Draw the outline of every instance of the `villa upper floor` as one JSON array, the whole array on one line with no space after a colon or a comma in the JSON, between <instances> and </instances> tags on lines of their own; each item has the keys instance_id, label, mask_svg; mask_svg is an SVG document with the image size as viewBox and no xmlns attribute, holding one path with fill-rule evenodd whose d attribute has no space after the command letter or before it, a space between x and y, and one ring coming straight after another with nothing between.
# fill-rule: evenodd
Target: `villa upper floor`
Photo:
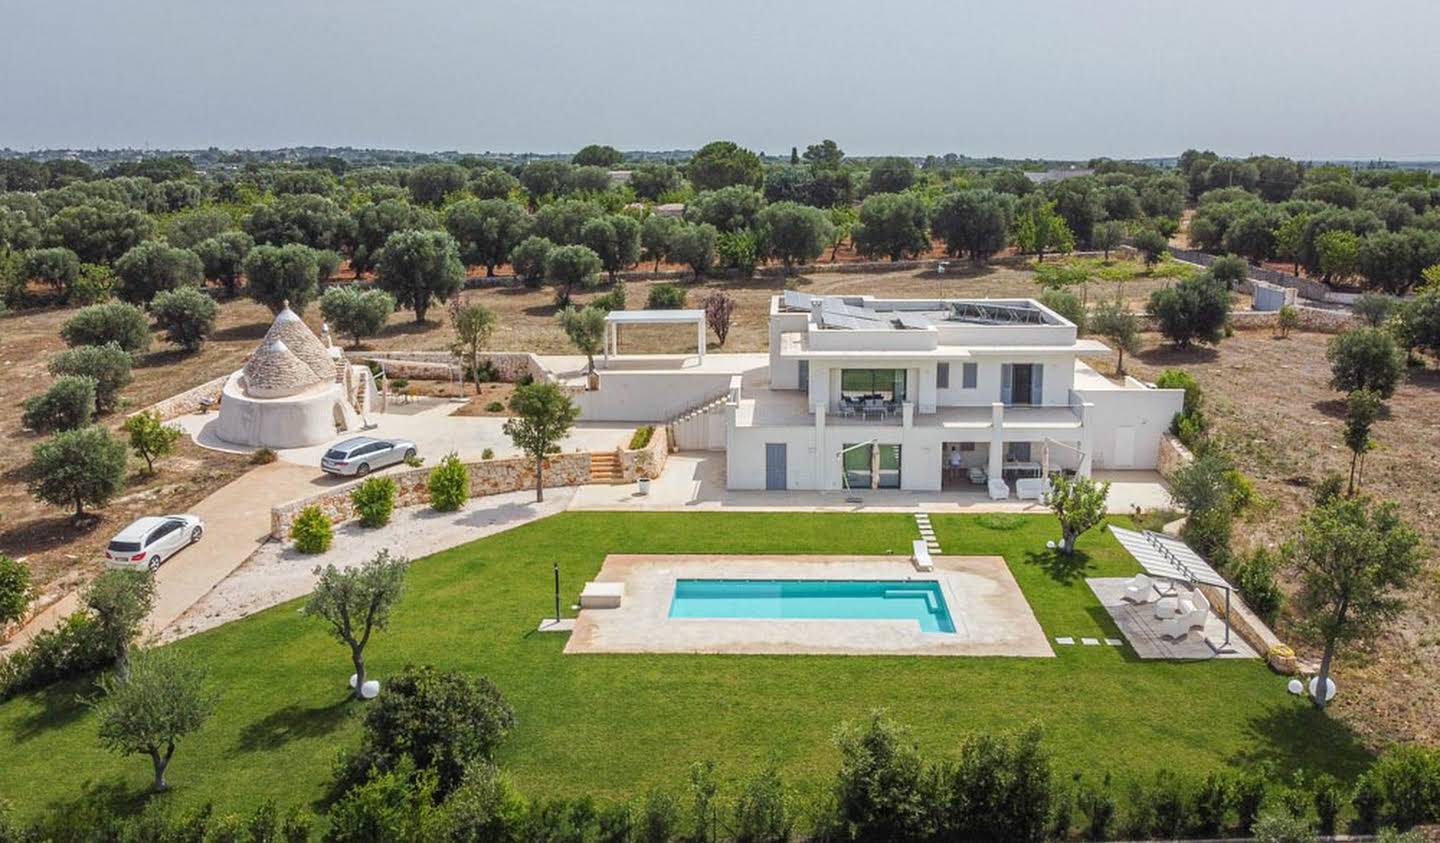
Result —
<instances>
[{"instance_id":1,"label":"villa upper floor","mask_svg":"<svg viewBox=\"0 0 1440 843\"><path fill-rule=\"evenodd\" d=\"M807 393L807 406L842 416L854 413L898 411L908 403L914 413L929 414L953 407L1028 406L1073 406L1077 375L1089 369L1076 364L1078 354L1108 352L1103 343L1078 337L1075 324L1032 299L879 299L868 296L815 296L789 291L772 298L770 314L770 388Z\"/></svg>"}]
</instances>

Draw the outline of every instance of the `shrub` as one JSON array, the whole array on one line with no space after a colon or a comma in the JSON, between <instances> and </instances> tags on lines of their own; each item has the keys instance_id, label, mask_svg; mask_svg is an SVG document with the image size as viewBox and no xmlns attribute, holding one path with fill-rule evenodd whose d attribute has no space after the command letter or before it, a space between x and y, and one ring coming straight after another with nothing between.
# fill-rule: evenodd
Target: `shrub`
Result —
<instances>
[{"instance_id":1,"label":"shrub","mask_svg":"<svg viewBox=\"0 0 1440 843\"><path fill-rule=\"evenodd\" d=\"M735 307L735 300L722 290L716 290L707 295L702 301L702 307L705 312L707 327L714 332L717 338L717 344L723 346L730 329Z\"/></svg>"},{"instance_id":2,"label":"shrub","mask_svg":"<svg viewBox=\"0 0 1440 843\"><path fill-rule=\"evenodd\" d=\"M1087 331L1086 325L1087 319L1086 309L1080 298L1068 290L1060 289L1047 289L1041 293L1039 300L1041 304L1055 312L1065 319L1076 325L1078 333L1083 334Z\"/></svg>"},{"instance_id":3,"label":"shrub","mask_svg":"<svg viewBox=\"0 0 1440 843\"><path fill-rule=\"evenodd\" d=\"M752 277L761 257L759 240L753 232L747 229L718 233L716 241L716 255L724 266L738 270L746 278Z\"/></svg>"},{"instance_id":4,"label":"shrub","mask_svg":"<svg viewBox=\"0 0 1440 843\"><path fill-rule=\"evenodd\" d=\"M63 375L55 380L43 394L26 400L24 404L23 422L26 427L41 433L75 429L89 425L96 411L96 382L93 378L81 375Z\"/></svg>"},{"instance_id":5,"label":"shrub","mask_svg":"<svg viewBox=\"0 0 1440 843\"><path fill-rule=\"evenodd\" d=\"M1234 801L1239 829L1243 832L1249 832L1256 821L1260 810L1265 800L1266 786L1265 778L1259 774L1251 773L1243 776L1235 783L1234 794Z\"/></svg>"},{"instance_id":6,"label":"shrub","mask_svg":"<svg viewBox=\"0 0 1440 843\"><path fill-rule=\"evenodd\" d=\"M1314 807L1320 834L1328 836L1335 834L1338 816L1343 806L1344 794L1341 784L1336 778L1327 774L1322 774L1313 781L1311 788Z\"/></svg>"},{"instance_id":7,"label":"shrub","mask_svg":"<svg viewBox=\"0 0 1440 843\"><path fill-rule=\"evenodd\" d=\"M395 481L389 477L374 476L366 479L351 493L351 500L361 525L368 528L379 527L388 523L394 510L397 487Z\"/></svg>"},{"instance_id":8,"label":"shrub","mask_svg":"<svg viewBox=\"0 0 1440 843\"><path fill-rule=\"evenodd\" d=\"M678 285L667 283L663 283L652 286L647 297L647 309L684 309L686 300L686 290Z\"/></svg>"},{"instance_id":9,"label":"shrub","mask_svg":"<svg viewBox=\"0 0 1440 843\"><path fill-rule=\"evenodd\" d=\"M113 411L119 405L119 391L132 381L130 355L113 342L102 346L81 346L58 353L49 363L49 371L58 377L68 375L90 377L95 383L95 401L97 411L103 413Z\"/></svg>"},{"instance_id":10,"label":"shrub","mask_svg":"<svg viewBox=\"0 0 1440 843\"><path fill-rule=\"evenodd\" d=\"M637 843L668 843L676 839L679 822L679 811L673 796L657 786L648 792L641 808L636 837Z\"/></svg>"},{"instance_id":11,"label":"shrub","mask_svg":"<svg viewBox=\"0 0 1440 843\"><path fill-rule=\"evenodd\" d=\"M1250 559L1237 565L1234 574L1235 585L1251 609L1268 622L1274 623L1283 603L1284 594L1277 584L1275 575L1279 560L1268 550L1262 548L1255 551Z\"/></svg>"},{"instance_id":12,"label":"shrub","mask_svg":"<svg viewBox=\"0 0 1440 843\"><path fill-rule=\"evenodd\" d=\"M626 309L626 287L624 281L616 281L609 292L594 298L589 305L605 312L616 311L622 311Z\"/></svg>"},{"instance_id":13,"label":"shrub","mask_svg":"<svg viewBox=\"0 0 1440 843\"><path fill-rule=\"evenodd\" d=\"M792 836L794 821L789 805L790 799L779 771L772 765L742 783L734 808L733 834L736 843L787 843Z\"/></svg>"},{"instance_id":14,"label":"shrub","mask_svg":"<svg viewBox=\"0 0 1440 843\"><path fill-rule=\"evenodd\" d=\"M491 401L486 404L484 408L486 412L497 413L504 412L504 405L498 401Z\"/></svg>"},{"instance_id":15,"label":"shrub","mask_svg":"<svg viewBox=\"0 0 1440 843\"><path fill-rule=\"evenodd\" d=\"M1401 828L1440 821L1440 749L1414 745L1401 745L1386 751L1370 770L1374 783L1382 794L1391 820Z\"/></svg>"},{"instance_id":16,"label":"shrub","mask_svg":"<svg viewBox=\"0 0 1440 843\"><path fill-rule=\"evenodd\" d=\"M1157 322L1160 333L1180 348L1187 348L1195 343L1214 344L1220 341L1229 318L1229 294L1224 285L1208 275L1202 275L1184 279L1172 286L1153 291L1146 309Z\"/></svg>"},{"instance_id":17,"label":"shrub","mask_svg":"<svg viewBox=\"0 0 1440 843\"><path fill-rule=\"evenodd\" d=\"M95 264L82 264L80 275L71 287L68 299L69 304L84 306L105 302L110 299L115 279L107 266Z\"/></svg>"},{"instance_id":18,"label":"shrub","mask_svg":"<svg viewBox=\"0 0 1440 843\"><path fill-rule=\"evenodd\" d=\"M653 425L647 425L636 429L632 435L629 445L629 449L634 450L644 449L652 439L655 429Z\"/></svg>"},{"instance_id":19,"label":"shrub","mask_svg":"<svg viewBox=\"0 0 1440 843\"><path fill-rule=\"evenodd\" d=\"M1276 324L1278 336L1282 338L1288 337L1289 333L1299 325L1299 312L1297 308L1288 304L1282 306L1277 313Z\"/></svg>"},{"instance_id":20,"label":"shrub","mask_svg":"<svg viewBox=\"0 0 1440 843\"><path fill-rule=\"evenodd\" d=\"M68 346L102 346L112 342L125 351L133 354L145 351L150 347L151 339L148 319L143 311L134 305L120 302L109 302L84 307L62 325L60 332Z\"/></svg>"},{"instance_id":21,"label":"shrub","mask_svg":"<svg viewBox=\"0 0 1440 843\"><path fill-rule=\"evenodd\" d=\"M182 287L177 289L159 292L152 300L150 306L158 326L165 331L167 341L188 351L196 351L213 331L218 310L218 306L212 297L194 287Z\"/></svg>"},{"instance_id":22,"label":"shrub","mask_svg":"<svg viewBox=\"0 0 1440 843\"><path fill-rule=\"evenodd\" d=\"M65 618L58 627L40 631L23 648L0 660L0 700L8 699L18 694L94 670L109 663L114 656L97 621L86 612L76 612Z\"/></svg>"},{"instance_id":23,"label":"shrub","mask_svg":"<svg viewBox=\"0 0 1440 843\"><path fill-rule=\"evenodd\" d=\"M926 769L918 748L905 730L877 710L861 723L846 722L838 729L836 741L841 759L837 780L838 809L858 838L874 840L916 840L925 838L929 831L930 788Z\"/></svg>"},{"instance_id":24,"label":"shrub","mask_svg":"<svg viewBox=\"0 0 1440 843\"><path fill-rule=\"evenodd\" d=\"M438 511L445 512L458 511L468 499L470 482L468 470L453 451L444 457L439 464L430 474L427 482L431 506Z\"/></svg>"},{"instance_id":25,"label":"shrub","mask_svg":"<svg viewBox=\"0 0 1440 843\"><path fill-rule=\"evenodd\" d=\"M1344 332L1332 338L1327 346L1326 355L1332 370L1331 387L1339 391L1349 393L1361 389L1370 389L1386 400L1393 395L1405 373L1405 354L1388 332L1377 328L1364 328Z\"/></svg>"},{"instance_id":26,"label":"shrub","mask_svg":"<svg viewBox=\"0 0 1440 843\"><path fill-rule=\"evenodd\" d=\"M484 460L490 460L494 458L494 453L493 448L488 448L483 449L481 457Z\"/></svg>"},{"instance_id":27,"label":"shrub","mask_svg":"<svg viewBox=\"0 0 1440 843\"><path fill-rule=\"evenodd\" d=\"M1352 312L1359 318L1371 327L1379 327L1389 320L1396 312L1402 300L1392 296L1380 293L1367 292L1360 295L1352 305Z\"/></svg>"},{"instance_id":28,"label":"shrub","mask_svg":"<svg viewBox=\"0 0 1440 843\"><path fill-rule=\"evenodd\" d=\"M22 620L27 612L32 593L32 586L28 567L7 555L0 552L0 630L10 623Z\"/></svg>"},{"instance_id":29,"label":"shrub","mask_svg":"<svg viewBox=\"0 0 1440 843\"><path fill-rule=\"evenodd\" d=\"M252 453L249 460L250 464L255 465L265 465L275 462L278 458L278 454L272 449L268 447L261 447Z\"/></svg>"},{"instance_id":30,"label":"shrub","mask_svg":"<svg viewBox=\"0 0 1440 843\"><path fill-rule=\"evenodd\" d=\"M62 247L31 250L24 255L21 265L20 272L22 278L38 281L52 287L62 300L67 299L69 291L80 276L81 270L80 261L73 251Z\"/></svg>"},{"instance_id":31,"label":"shrub","mask_svg":"<svg viewBox=\"0 0 1440 843\"><path fill-rule=\"evenodd\" d=\"M329 518L318 505L312 505L304 508L298 513L291 525L290 534L297 551L306 554L317 554L325 552L330 548L333 538L333 529Z\"/></svg>"},{"instance_id":32,"label":"shrub","mask_svg":"<svg viewBox=\"0 0 1440 843\"><path fill-rule=\"evenodd\" d=\"M1203 780L1194 797L1194 829L1203 836L1213 836L1224 829L1232 799L1232 787L1229 779L1222 774L1211 771Z\"/></svg>"},{"instance_id":33,"label":"shrub","mask_svg":"<svg viewBox=\"0 0 1440 843\"><path fill-rule=\"evenodd\" d=\"M1149 794L1152 802L1153 812L1152 831L1157 837L1167 839L1178 839L1186 830L1188 815L1188 796L1183 783L1173 772L1162 770L1157 775L1152 789Z\"/></svg>"},{"instance_id":34,"label":"shrub","mask_svg":"<svg viewBox=\"0 0 1440 843\"><path fill-rule=\"evenodd\" d=\"M1271 810L1259 817L1253 828L1253 835L1256 843L1315 843L1315 835L1308 822L1282 810Z\"/></svg>"},{"instance_id":35,"label":"shrub","mask_svg":"<svg viewBox=\"0 0 1440 843\"><path fill-rule=\"evenodd\" d=\"M1351 804L1355 809L1357 820L1363 829L1374 829L1377 825L1384 806L1385 797L1377 778L1369 770L1358 777L1351 795Z\"/></svg>"},{"instance_id":36,"label":"shrub","mask_svg":"<svg viewBox=\"0 0 1440 843\"><path fill-rule=\"evenodd\" d=\"M1117 808L1116 801L1112 792L1110 779L1107 773L1100 787L1086 787L1081 789L1078 798L1078 806L1086 817L1085 838L1094 841L1110 840Z\"/></svg>"},{"instance_id":37,"label":"shrub","mask_svg":"<svg viewBox=\"0 0 1440 843\"><path fill-rule=\"evenodd\" d=\"M360 749L346 760L341 772L342 781L361 782L374 771L382 773L400 769L404 758L414 763L418 769L435 773L438 792L445 795L460 786L468 766L492 761L497 748L516 723L513 709L490 680L456 671L443 671L431 666L408 666L387 680L384 693L365 714Z\"/></svg>"}]
</instances>

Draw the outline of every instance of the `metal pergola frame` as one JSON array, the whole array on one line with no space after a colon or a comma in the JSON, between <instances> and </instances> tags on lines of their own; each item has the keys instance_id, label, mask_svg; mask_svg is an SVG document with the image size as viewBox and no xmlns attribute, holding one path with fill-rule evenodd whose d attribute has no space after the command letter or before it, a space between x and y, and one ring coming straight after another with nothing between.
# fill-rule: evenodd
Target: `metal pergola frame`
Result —
<instances>
[{"instance_id":1,"label":"metal pergola frame","mask_svg":"<svg viewBox=\"0 0 1440 843\"><path fill-rule=\"evenodd\" d=\"M1148 574L1165 580L1189 582L1192 586L1206 585L1224 590L1225 599L1225 638L1218 646L1205 639L1217 653L1235 653L1231 640L1232 586L1185 543L1171 537L1150 531L1133 531L1111 524L1109 529L1120 543Z\"/></svg>"}]
</instances>

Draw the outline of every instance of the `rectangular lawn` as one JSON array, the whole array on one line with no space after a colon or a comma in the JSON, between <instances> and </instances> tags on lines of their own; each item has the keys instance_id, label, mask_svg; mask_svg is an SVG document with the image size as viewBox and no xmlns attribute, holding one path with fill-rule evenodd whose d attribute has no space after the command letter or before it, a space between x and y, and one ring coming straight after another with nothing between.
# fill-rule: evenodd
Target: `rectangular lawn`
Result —
<instances>
[{"instance_id":1,"label":"rectangular lawn","mask_svg":"<svg viewBox=\"0 0 1440 843\"><path fill-rule=\"evenodd\" d=\"M371 671L381 678L408 662L478 672L493 680L516 707L519 723L499 759L524 794L537 797L589 794L602 799L629 798L658 783L679 790L691 763L714 758L724 775L739 777L774 759L802 791L824 788L838 764L831 738L837 724L881 706L908 725L932 757L952 753L967 732L1041 724L1060 773L1112 774L1121 783L1167 768L1194 777L1213 769L1272 763L1280 770L1327 770L1348 779L1368 757L1349 732L1285 692L1285 682L1257 661L1140 662L1123 647L1057 647L1055 659L827 656L563 655L564 635L534 633L539 618L553 611L552 563L559 562L567 607L609 553L761 553L906 554L917 530L909 515L576 512L555 516L416 562L390 629L377 634L366 653ZM356 744L359 708L344 702L350 668L346 650L291 603L174 644L208 665L221 698L216 714L201 732L182 743L169 773L175 800L239 810L261 802L319 804L337 752ZM89 691L89 682L65 685L0 704L0 791L24 813L61 807L87 789L115 793L127 802L148 784L148 760L110 756L97 746L94 720L75 697ZM934 516L932 520L945 554L1004 555L1048 637L1118 635L1083 578L1134 574L1137 568L1108 533L1096 529L1083 536L1075 559L1057 559L1044 545L1059 529L1049 516Z\"/></svg>"}]
</instances>

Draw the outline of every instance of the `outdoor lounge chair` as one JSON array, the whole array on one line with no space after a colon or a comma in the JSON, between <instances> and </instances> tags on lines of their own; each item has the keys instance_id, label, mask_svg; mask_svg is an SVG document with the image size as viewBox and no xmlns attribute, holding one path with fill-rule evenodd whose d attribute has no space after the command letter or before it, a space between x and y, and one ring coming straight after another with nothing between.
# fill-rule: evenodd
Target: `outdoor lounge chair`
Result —
<instances>
[{"instance_id":1,"label":"outdoor lounge chair","mask_svg":"<svg viewBox=\"0 0 1440 843\"><path fill-rule=\"evenodd\" d=\"M1019 499L1026 500L1041 500L1050 487L1047 479L1035 477L1037 478L1021 478L1016 480L1016 494Z\"/></svg>"},{"instance_id":2,"label":"outdoor lounge chair","mask_svg":"<svg viewBox=\"0 0 1440 843\"><path fill-rule=\"evenodd\" d=\"M918 571L925 572L933 571L934 567L932 559L929 552L927 542L923 539L917 539L912 542L912 561Z\"/></svg>"},{"instance_id":3,"label":"outdoor lounge chair","mask_svg":"<svg viewBox=\"0 0 1440 843\"><path fill-rule=\"evenodd\" d=\"M1010 489L1008 484L1003 479L997 478L991 478L988 482L988 489L990 497L995 500L1001 500L1008 499L1010 495Z\"/></svg>"},{"instance_id":4,"label":"outdoor lounge chair","mask_svg":"<svg viewBox=\"0 0 1440 843\"><path fill-rule=\"evenodd\" d=\"M1135 576L1125 584L1123 599L1129 602L1140 604L1148 603L1156 597L1156 591L1153 583L1147 575L1142 573Z\"/></svg>"},{"instance_id":5,"label":"outdoor lounge chair","mask_svg":"<svg viewBox=\"0 0 1440 843\"><path fill-rule=\"evenodd\" d=\"M1208 603L1201 599L1198 604L1192 604L1187 600L1181 601L1180 606L1181 610L1188 609L1168 620L1164 621L1160 624L1159 633L1162 638L1168 638L1177 639L1186 637L1191 629L1196 628L1203 629L1208 619L1210 610Z\"/></svg>"},{"instance_id":6,"label":"outdoor lounge chair","mask_svg":"<svg viewBox=\"0 0 1440 843\"><path fill-rule=\"evenodd\" d=\"M977 485L986 485L988 479L985 469L978 467L972 467L968 469L968 477L971 483Z\"/></svg>"}]
</instances>

